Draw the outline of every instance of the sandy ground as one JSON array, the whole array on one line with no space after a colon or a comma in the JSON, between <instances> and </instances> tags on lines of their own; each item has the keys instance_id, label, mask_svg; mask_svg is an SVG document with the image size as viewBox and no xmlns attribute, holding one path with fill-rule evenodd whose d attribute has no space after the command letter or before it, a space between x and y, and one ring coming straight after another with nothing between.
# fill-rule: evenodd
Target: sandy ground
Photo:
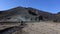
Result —
<instances>
[{"instance_id":1,"label":"sandy ground","mask_svg":"<svg viewBox=\"0 0 60 34\"><path fill-rule=\"evenodd\" d=\"M39 22L35 23L26 23L29 25L22 30L24 31L28 34L60 34L60 23L54 23L50 22L52 23L48 22Z\"/></svg>"},{"instance_id":2,"label":"sandy ground","mask_svg":"<svg viewBox=\"0 0 60 34\"><path fill-rule=\"evenodd\" d=\"M30 23L25 23L28 25L21 30L23 31L17 31L14 33L12 34L60 34L60 23L47 22L37 22L33 23L34 22ZM19 23L15 24L14 25L12 24L8 25L10 24L6 25L7 24L4 25L0 25L0 29L3 29L3 26L6 28L6 27L17 26Z\"/></svg>"}]
</instances>

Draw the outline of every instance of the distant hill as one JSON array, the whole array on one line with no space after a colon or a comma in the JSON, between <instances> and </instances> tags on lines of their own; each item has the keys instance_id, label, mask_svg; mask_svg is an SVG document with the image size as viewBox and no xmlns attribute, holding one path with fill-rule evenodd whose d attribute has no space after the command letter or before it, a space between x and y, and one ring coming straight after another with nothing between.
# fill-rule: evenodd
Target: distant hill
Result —
<instances>
[{"instance_id":1,"label":"distant hill","mask_svg":"<svg viewBox=\"0 0 60 34\"><path fill-rule=\"evenodd\" d=\"M54 14L40 10L34 8L28 7L29 8L23 7L15 7L17 8L8 9L10 10L0 11L0 21L14 21L12 22L18 21L22 21L20 20L25 21L38 21L39 18L37 17L42 16L44 21L55 21L59 22L60 20L60 15L59 17L60 13L56 14ZM36 18L37 18L37 19L36 20Z\"/></svg>"}]
</instances>

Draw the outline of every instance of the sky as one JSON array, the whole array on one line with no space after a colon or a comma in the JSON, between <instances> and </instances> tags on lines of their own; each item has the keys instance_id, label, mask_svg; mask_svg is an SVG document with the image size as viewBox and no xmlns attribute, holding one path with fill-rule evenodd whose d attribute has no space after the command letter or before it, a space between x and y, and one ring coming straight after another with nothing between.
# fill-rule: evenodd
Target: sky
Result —
<instances>
[{"instance_id":1,"label":"sky","mask_svg":"<svg viewBox=\"0 0 60 34\"><path fill-rule=\"evenodd\" d=\"M34 8L48 12L55 13L60 12L60 0L0 0L0 11L5 10L6 10L16 7L20 6L25 7L30 7Z\"/></svg>"}]
</instances>

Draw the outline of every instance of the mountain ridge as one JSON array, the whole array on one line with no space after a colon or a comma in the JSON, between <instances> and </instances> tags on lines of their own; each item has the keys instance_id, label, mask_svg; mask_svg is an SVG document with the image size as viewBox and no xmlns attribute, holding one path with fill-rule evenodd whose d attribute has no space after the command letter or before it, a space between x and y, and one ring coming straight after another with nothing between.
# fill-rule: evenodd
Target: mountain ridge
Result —
<instances>
[{"instance_id":1,"label":"mountain ridge","mask_svg":"<svg viewBox=\"0 0 60 34\"><path fill-rule=\"evenodd\" d=\"M35 18L41 15L43 17L43 20L47 20L47 21L50 20L50 21L54 21L54 20L60 21L59 19L60 19L60 17L57 16L57 14L52 14L53 13L45 12L46 11L39 10L34 8L30 8L29 6L27 9L26 7L16 7L16 8L12 8L12 9L6 10L2 12L2 11L0 12L0 20L4 20L5 19L5 20L8 20L7 17L9 18L9 17L12 18L12 19L9 19L12 20L12 19L14 20L16 18L16 20L20 19L20 17L23 17L23 19L25 19L27 21L28 20L32 21L33 20L34 22ZM29 14L29 10L31 14ZM14 16L16 17L14 18ZM27 17L25 18L25 17ZM26 18L28 18L26 19ZM33 13L33 14L32 14ZM18 15L18 16L17 15ZM17 17L16 16L17 16ZM14 19L13 18L14 18ZM32 20L31 20L32 19Z\"/></svg>"}]
</instances>

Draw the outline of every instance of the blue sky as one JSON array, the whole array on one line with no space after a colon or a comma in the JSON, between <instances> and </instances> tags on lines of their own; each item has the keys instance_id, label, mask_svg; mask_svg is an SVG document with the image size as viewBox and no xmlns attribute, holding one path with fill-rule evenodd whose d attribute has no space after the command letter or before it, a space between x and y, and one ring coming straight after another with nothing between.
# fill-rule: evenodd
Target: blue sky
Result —
<instances>
[{"instance_id":1,"label":"blue sky","mask_svg":"<svg viewBox=\"0 0 60 34\"><path fill-rule=\"evenodd\" d=\"M0 0L0 12L2 10L6 10L19 6L27 7L31 7L41 10L53 13L56 13L60 11L60 0Z\"/></svg>"}]
</instances>

